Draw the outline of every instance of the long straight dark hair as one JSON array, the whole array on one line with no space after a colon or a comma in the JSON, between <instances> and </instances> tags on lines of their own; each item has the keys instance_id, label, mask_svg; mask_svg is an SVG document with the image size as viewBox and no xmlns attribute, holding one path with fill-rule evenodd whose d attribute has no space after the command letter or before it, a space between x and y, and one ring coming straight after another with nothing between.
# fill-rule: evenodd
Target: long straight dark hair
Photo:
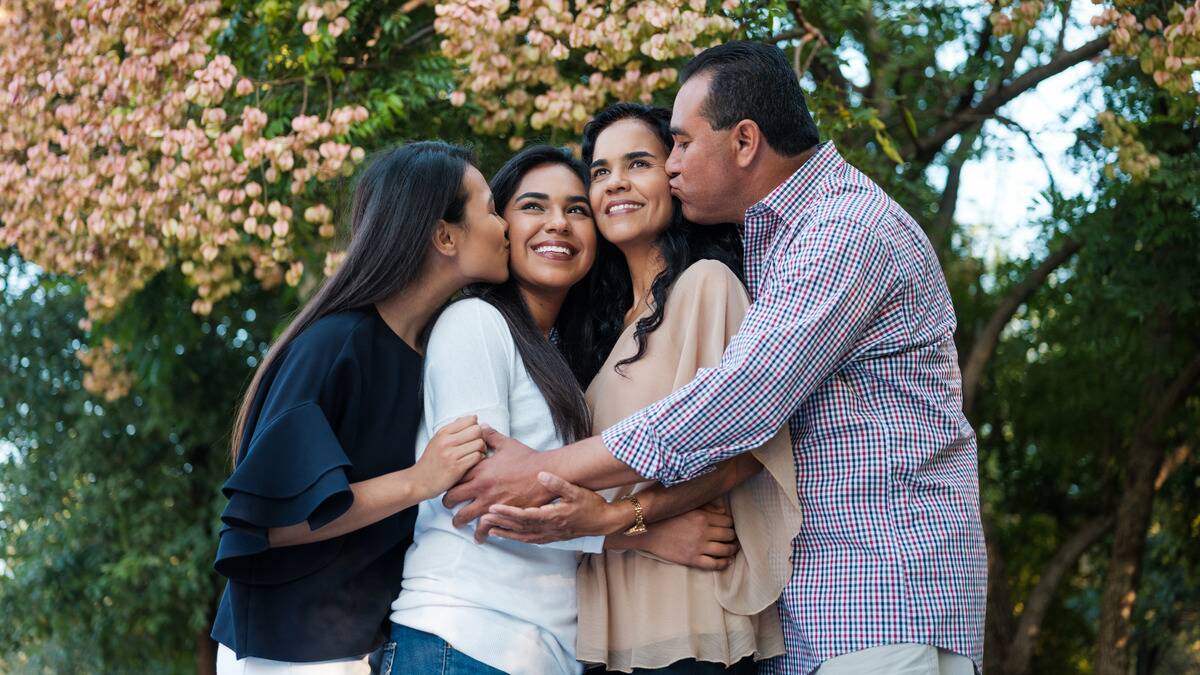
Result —
<instances>
[{"instance_id":1,"label":"long straight dark hair","mask_svg":"<svg viewBox=\"0 0 1200 675\"><path fill-rule=\"evenodd\" d=\"M540 391L550 410L556 432L567 443L587 437L591 432L590 413L582 391L562 353L543 335L533 319L521 294L515 276L510 274L509 280L499 285L473 285L467 289L466 295L482 299L495 307L505 319L528 373ZM547 165L561 165L577 175L586 187L587 173L585 166L570 155L569 151L546 145L539 145L524 149L512 158L494 174L490 186L498 211L503 212L513 198L523 178L532 170ZM573 301L569 295L565 306Z\"/></svg>"},{"instance_id":2,"label":"long straight dark hair","mask_svg":"<svg viewBox=\"0 0 1200 675\"><path fill-rule=\"evenodd\" d=\"M236 463L251 406L265 375L295 338L321 318L342 311L370 306L408 288L417 278L432 246L433 233L438 222L462 223L469 195L463 185L467 167L474 164L473 154L467 148L436 141L421 141L383 151L375 156L357 180L350 215L350 242L343 262L337 271L321 284L274 343L258 368L242 400L230 440L232 460Z\"/></svg>"},{"instance_id":3,"label":"long straight dark hair","mask_svg":"<svg viewBox=\"0 0 1200 675\"><path fill-rule=\"evenodd\" d=\"M617 247L603 238L598 231L598 248L596 261L585 284L576 284L580 295L585 295L589 300L568 302L569 312L562 320L561 345L576 379L586 387L599 371L624 329L625 314L634 302L630 271L625 257ZM735 224L699 225L684 219L680 202L673 196L671 221L654 243L666 266L656 277L650 289L652 304L651 314L638 320L634 332L637 348L635 355L616 363L617 371L644 356L650 334L659 328L664 320L666 299L670 288L687 267L699 260L710 259L726 264L743 282L743 246ZM590 166L597 139L602 131L617 122L627 119L641 120L655 134L669 153L674 144L670 129L670 109L633 103L617 103L598 113L584 128L582 143L583 161Z\"/></svg>"}]
</instances>

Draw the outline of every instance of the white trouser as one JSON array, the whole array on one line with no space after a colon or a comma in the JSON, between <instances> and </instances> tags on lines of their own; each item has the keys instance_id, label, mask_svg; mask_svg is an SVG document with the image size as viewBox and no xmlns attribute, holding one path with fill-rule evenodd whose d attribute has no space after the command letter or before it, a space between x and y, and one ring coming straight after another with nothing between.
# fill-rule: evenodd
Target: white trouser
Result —
<instances>
[{"instance_id":1,"label":"white trouser","mask_svg":"<svg viewBox=\"0 0 1200 675\"><path fill-rule=\"evenodd\" d=\"M927 645L905 643L882 646L845 654L825 661L816 671L816 675L975 675L973 662L965 656Z\"/></svg>"},{"instance_id":2,"label":"white trouser","mask_svg":"<svg viewBox=\"0 0 1200 675\"><path fill-rule=\"evenodd\" d=\"M239 660L231 649L222 644L218 646L217 661L217 675L370 675L371 671L367 656L353 659L341 659L328 661L304 663L292 663L252 657L247 657Z\"/></svg>"}]
</instances>

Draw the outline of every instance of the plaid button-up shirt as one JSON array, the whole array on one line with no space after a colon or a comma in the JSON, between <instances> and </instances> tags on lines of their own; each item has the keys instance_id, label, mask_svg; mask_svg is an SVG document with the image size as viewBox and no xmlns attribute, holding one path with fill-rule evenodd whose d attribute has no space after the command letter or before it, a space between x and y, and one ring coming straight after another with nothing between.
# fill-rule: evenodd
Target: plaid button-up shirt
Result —
<instances>
[{"instance_id":1,"label":"plaid button-up shirt","mask_svg":"<svg viewBox=\"0 0 1200 675\"><path fill-rule=\"evenodd\" d=\"M605 431L602 438L613 455L645 476L671 485L695 477L717 462L764 444L785 421L791 430L804 523L793 545L793 575L779 603L788 654L764 663L759 672L806 674L834 656L885 644L921 642L965 655L981 668L986 587L986 554L980 519L975 436L961 409L961 380L953 337L956 321L942 271L929 242L913 219L866 176L844 162L831 143L825 143L795 174L747 211L745 222L745 272L753 303L717 368L700 370L693 382Z\"/></svg>"}]
</instances>

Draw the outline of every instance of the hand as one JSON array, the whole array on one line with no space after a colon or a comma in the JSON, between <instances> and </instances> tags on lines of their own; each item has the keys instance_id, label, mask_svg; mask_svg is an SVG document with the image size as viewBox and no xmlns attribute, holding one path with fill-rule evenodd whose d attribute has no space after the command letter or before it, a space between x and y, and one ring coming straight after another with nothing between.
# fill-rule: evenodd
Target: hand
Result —
<instances>
[{"instance_id":1,"label":"hand","mask_svg":"<svg viewBox=\"0 0 1200 675\"><path fill-rule=\"evenodd\" d=\"M455 527L461 527L485 514L492 505L503 503L519 507L543 505L555 496L537 481L538 468L536 464L538 452L489 427L483 427L483 439L487 446L493 448L495 452L472 469L463 477L460 483L449 490L443 499L443 503L448 509L465 502L465 506L454 516L453 523Z\"/></svg>"},{"instance_id":2,"label":"hand","mask_svg":"<svg viewBox=\"0 0 1200 675\"><path fill-rule=\"evenodd\" d=\"M418 489L422 491L422 500L432 498L451 488L470 469L483 459L486 451L482 428L477 423L477 417L473 415L456 419L443 427L430 440L417 462L412 468Z\"/></svg>"},{"instance_id":3,"label":"hand","mask_svg":"<svg viewBox=\"0 0 1200 675\"><path fill-rule=\"evenodd\" d=\"M491 506L488 513L482 516L475 532L476 541L483 542L489 534L524 543L542 544L585 536L613 534L626 528L634 522L632 506L624 502L611 504L594 491L574 485L551 473L540 472L537 477L540 483L558 497L558 501L534 508L522 508L501 504Z\"/></svg>"},{"instance_id":4,"label":"hand","mask_svg":"<svg viewBox=\"0 0 1200 675\"><path fill-rule=\"evenodd\" d=\"M731 517L727 514L718 512L715 507L706 506L651 525L646 534L634 537L622 537L628 547L645 551L670 562L706 570L722 570L728 567L739 549Z\"/></svg>"}]
</instances>

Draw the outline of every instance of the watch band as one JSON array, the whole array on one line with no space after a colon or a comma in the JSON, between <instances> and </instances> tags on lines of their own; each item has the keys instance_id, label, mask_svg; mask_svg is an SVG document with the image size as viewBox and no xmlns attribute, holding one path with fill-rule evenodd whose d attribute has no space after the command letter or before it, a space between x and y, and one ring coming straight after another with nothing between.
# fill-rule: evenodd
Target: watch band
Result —
<instances>
[{"instance_id":1,"label":"watch band","mask_svg":"<svg viewBox=\"0 0 1200 675\"><path fill-rule=\"evenodd\" d=\"M635 523L628 529L623 534L630 536L640 535L646 533L647 529L644 517L644 510L639 500L633 494L622 498L631 504L634 509Z\"/></svg>"}]
</instances>

